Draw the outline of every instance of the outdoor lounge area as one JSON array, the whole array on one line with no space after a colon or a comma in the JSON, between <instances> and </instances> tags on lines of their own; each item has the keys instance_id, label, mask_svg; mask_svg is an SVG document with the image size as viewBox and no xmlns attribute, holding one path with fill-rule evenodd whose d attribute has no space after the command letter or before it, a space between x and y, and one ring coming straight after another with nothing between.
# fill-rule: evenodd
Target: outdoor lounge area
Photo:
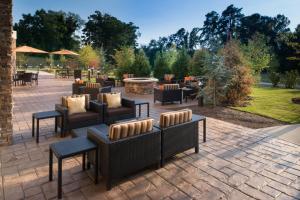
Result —
<instances>
[{"instance_id":1,"label":"outdoor lounge area","mask_svg":"<svg viewBox=\"0 0 300 200\"><path fill-rule=\"evenodd\" d=\"M247 128L211 118L207 118L207 140L203 143L203 130L202 123L199 123L199 148L196 154L194 148L179 154L172 158L166 160L162 168L150 167L118 180L109 191L105 182L100 174L98 185L93 184L94 172L93 167L82 172L82 156L71 157L63 161L62 168L62 192L63 198L70 199L157 199L165 198L178 199L249 199L253 198L262 199L271 199L277 197L287 198L291 196L299 197L297 181L299 167L298 163L300 150L299 146L274 137L274 133L281 134L279 132L300 129L295 126L290 126L255 129ZM13 145L1 148L1 169L2 185L1 196L10 199L32 198L37 199L51 199L57 197L57 162L54 157L53 174L53 181L49 182L48 178L49 174L48 162L49 152L49 145L59 141L66 141L71 135L62 138L54 133L54 120L50 119L41 121L40 126L40 140L38 144L31 136L31 113L54 109L54 104L60 103L60 99L57 95L71 95L71 80L56 80L53 75L42 72L39 87L17 88L13 91L15 101L13 122L14 126ZM135 95L133 99L150 100L150 117L158 121L160 113L168 112L180 104L172 104L163 106L151 103L152 95ZM184 108L196 102L189 101L180 105ZM146 107L142 107L142 116L146 117ZM116 88L116 90L123 90L123 88Z\"/></svg>"},{"instance_id":2,"label":"outdoor lounge area","mask_svg":"<svg viewBox=\"0 0 300 200\"><path fill-rule=\"evenodd\" d=\"M249 2L237 0L234 5L227 2L215 2L194 0L183 2L179 0L163 1L95 1L91 4L79 1L71 4L66 1L4 0L0 2L0 200L51 200L55 199L86 200L197 200L300 200L300 27L297 0L268 2L258 1Z\"/></svg>"}]
</instances>

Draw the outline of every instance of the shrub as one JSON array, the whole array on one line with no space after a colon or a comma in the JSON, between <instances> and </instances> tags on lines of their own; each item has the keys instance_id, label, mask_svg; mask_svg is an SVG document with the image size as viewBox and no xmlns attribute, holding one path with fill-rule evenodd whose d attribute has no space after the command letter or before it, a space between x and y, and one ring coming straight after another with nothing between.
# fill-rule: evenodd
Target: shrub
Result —
<instances>
[{"instance_id":1,"label":"shrub","mask_svg":"<svg viewBox=\"0 0 300 200\"><path fill-rule=\"evenodd\" d=\"M115 55L113 57L116 64L117 69L116 70L116 74L118 78L121 78L123 74L129 73L134 74L133 64L135 60L135 58L134 49L131 47L124 47L126 46L122 47L118 50L115 51Z\"/></svg>"},{"instance_id":2,"label":"shrub","mask_svg":"<svg viewBox=\"0 0 300 200\"><path fill-rule=\"evenodd\" d=\"M168 74L171 73L170 64L170 60L169 60L166 52L157 52L154 63L154 77L159 78L157 79L162 79L164 78L164 74Z\"/></svg>"},{"instance_id":3,"label":"shrub","mask_svg":"<svg viewBox=\"0 0 300 200\"><path fill-rule=\"evenodd\" d=\"M280 73L278 73L274 71L269 71L268 75L271 82L273 86L273 87L277 87L280 81Z\"/></svg>"},{"instance_id":4,"label":"shrub","mask_svg":"<svg viewBox=\"0 0 300 200\"><path fill-rule=\"evenodd\" d=\"M176 60L173 64L172 66L172 70L171 70L174 75L175 75L176 79L183 79L187 74L188 76L188 68L190 60L190 57L185 49L182 50L181 49L177 56Z\"/></svg>"},{"instance_id":5,"label":"shrub","mask_svg":"<svg viewBox=\"0 0 300 200\"><path fill-rule=\"evenodd\" d=\"M253 78L251 74L251 71L249 67L244 67L248 64L245 59L240 47L239 43L233 40L227 43L221 51L221 55L225 56L224 57L224 63L227 69L229 69L231 73L232 77L228 86L225 103L232 105L241 105L243 101L247 99L248 96L251 92L251 88L254 82Z\"/></svg>"},{"instance_id":6,"label":"shrub","mask_svg":"<svg viewBox=\"0 0 300 200\"><path fill-rule=\"evenodd\" d=\"M190 75L199 76L204 74L204 68L206 60L209 54L209 52L207 50L203 49L195 51L195 52L191 60L189 67L189 73Z\"/></svg>"},{"instance_id":7,"label":"shrub","mask_svg":"<svg viewBox=\"0 0 300 200\"><path fill-rule=\"evenodd\" d=\"M251 93L251 87L254 81L251 72L250 68L246 67L236 67L236 68L232 73L232 78L230 81L226 95L225 103L232 105L239 106L243 105L243 103Z\"/></svg>"},{"instance_id":8,"label":"shrub","mask_svg":"<svg viewBox=\"0 0 300 200\"><path fill-rule=\"evenodd\" d=\"M285 88L295 88L295 87L297 83L298 74L297 70L293 70L286 72L284 76L283 77L283 83L285 84Z\"/></svg>"},{"instance_id":9,"label":"shrub","mask_svg":"<svg viewBox=\"0 0 300 200\"><path fill-rule=\"evenodd\" d=\"M91 47L93 46L87 45L83 47L82 47L79 52L79 60L81 64L85 67L93 66L94 67L99 67L100 59L98 54L96 53L98 52Z\"/></svg>"},{"instance_id":10,"label":"shrub","mask_svg":"<svg viewBox=\"0 0 300 200\"><path fill-rule=\"evenodd\" d=\"M149 76L151 72L151 68L148 57L146 56L144 51L142 50L140 50L136 53L135 58L135 62L134 60L133 67L135 76L140 77L145 77Z\"/></svg>"}]
</instances>

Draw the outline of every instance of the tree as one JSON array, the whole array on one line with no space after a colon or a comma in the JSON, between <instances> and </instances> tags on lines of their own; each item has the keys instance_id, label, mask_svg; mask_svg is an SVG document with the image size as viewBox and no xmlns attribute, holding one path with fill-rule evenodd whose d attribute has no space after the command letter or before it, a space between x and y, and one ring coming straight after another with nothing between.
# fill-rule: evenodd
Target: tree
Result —
<instances>
[{"instance_id":1,"label":"tree","mask_svg":"<svg viewBox=\"0 0 300 200\"><path fill-rule=\"evenodd\" d=\"M224 60L225 59L220 56L213 54L212 54L207 57L204 68L204 72L205 76L208 80L206 84L204 89L200 92L204 96L204 100L208 103L212 103L214 107L224 102L224 100L227 90L227 86L230 79L230 70L227 69L224 65Z\"/></svg>"},{"instance_id":2,"label":"tree","mask_svg":"<svg viewBox=\"0 0 300 200\"><path fill-rule=\"evenodd\" d=\"M97 51L92 48L93 47L89 45L85 45L87 46L82 47L79 52L79 60L82 65L87 68L88 67L99 67L100 61L99 55L98 55Z\"/></svg>"},{"instance_id":3,"label":"tree","mask_svg":"<svg viewBox=\"0 0 300 200\"><path fill-rule=\"evenodd\" d=\"M268 41L264 35L257 33L252 37L252 39L248 41L248 45L244 45L243 48L243 52L245 56L245 57L249 62L251 68L254 75L260 75L261 71L269 66L271 59L270 47L267 44Z\"/></svg>"},{"instance_id":4,"label":"tree","mask_svg":"<svg viewBox=\"0 0 300 200\"><path fill-rule=\"evenodd\" d=\"M187 74L188 76L188 68L190 60L190 57L185 49L181 50L180 50L178 54L175 62L173 63L172 68L172 72L178 80L179 79L183 79Z\"/></svg>"},{"instance_id":5,"label":"tree","mask_svg":"<svg viewBox=\"0 0 300 200\"><path fill-rule=\"evenodd\" d=\"M22 19L14 25L14 30L16 30L18 34L17 41L17 46L23 45L27 45L42 49L48 51L52 51L60 49L69 49L74 50L79 49L79 44L80 42L76 32L80 29L83 22L79 16L73 13L67 13L60 11L59 12L48 10L50 11L46 11L42 9L36 11L34 15L28 14L23 14Z\"/></svg>"},{"instance_id":6,"label":"tree","mask_svg":"<svg viewBox=\"0 0 300 200\"><path fill-rule=\"evenodd\" d=\"M83 40L85 44L91 44L95 48L99 48L103 47L107 54L107 59L111 59L110 55L114 55L115 49L118 49L123 46L131 46L136 47L136 42L138 35L137 31L138 27L131 22L127 23L121 21L115 17L108 14L104 14L99 11L95 11L95 13L89 16L87 21L83 30Z\"/></svg>"},{"instance_id":7,"label":"tree","mask_svg":"<svg viewBox=\"0 0 300 200\"><path fill-rule=\"evenodd\" d=\"M205 49L199 49L201 50L196 50L191 60L189 68L189 74L191 75L198 76L202 76L204 73L205 62L206 62L208 55L209 57L209 52Z\"/></svg>"},{"instance_id":8,"label":"tree","mask_svg":"<svg viewBox=\"0 0 300 200\"><path fill-rule=\"evenodd\" d=\"M27 56L23 53L17 53L16 60L17 65L20 67L25 66L27 64L28 60L28 56Z\"/></svg>"},{"instance_id":9,"label":"tree","mask_svg":"<svg viewBox=\"0 0 300 200\"><path fill-rule=\"evenodd\" d=\"M154 77L155 77L161 80L163 79L165 74L170 74L171 72L171 66L170 61L168 57L166 52L157 52L154 63Z\"/></svg>"},{"instance_id":10,"label":"tree","mask_svg":"<svg viewBox=\"0 0 300 200\"><path fill-rule=\"evenodd\" d=\"M121 78L123 74L129 73L133 73L135 72L132 66L135 60L134 48L128 46L124 46L119 49L120 50L115 50L115 53L113 57L115 64L117 68L117 75L120 79Z\"/></svg>"},{"instance_id":11,"label":"tree","mask_svg":"<svg viewBox=\"0 0 300 200\"><path fill-rule=\"evenodd\" d=\"M233 38L237 39L239 34L238 35L238 31L239 29L241 24L241 20L244 16L244 14L242 14L242 8L238 8L233 6L235 5L230 5L223 11L218 23L219 23L219 33L221 38L224 44L227 41L231 40Z\"/></svg>"},{"instance_id":12,"label":"tree","mask_svg":"<svg viewBox=\"0 0 300 200\"><path fill-rule=\"evenodd\" d=\"M227 69L230 70L231 78L228 84L226 95L224 102L230 105L242 105L247 98L250 93L253 82L253 77L252 79L250 68L246 65L248 64L244 57L238 41L232 40L227 42L223 49L222 49L220 53L224 58L224 64Z\"/></svg>"},{"instance_id":13,"label":"tree","mask_svg":"<svg viewBox=\"0 0 300 200\"><path fill-rule=\"evenodd\" d=\"M66 57L64 55L60 55L59 61L62 67L65 67L65 65L67 61Z\"/></svg>"},{"instance_id":14,"label":"tree","mask_svg":"<svg viewBox=\"0 0 300 200\"><path fill-rule=\"evenodd\" d=\"M133 67L135 76L142 77L148 77L150 75L151 71L151 69L150 65L149 60L145 54L145 53L141 48L135 55L135 62L134 60Z\"/></svg>"},{"instance_id":15,"label":"tree","mask_svg":"<svg viewBox=\"0 0 300 200\"><path fill-rule=\"evenodd\" d=\"M205 19L203 27L201 28L201 32L200 39L201 37L200 43L201 41L202 46L209 48L210 47L212 43L217 43L220 41L219 36L219 15L217 12L213 11L206 14L206 19Z\"/></svg>"}]
</instances>

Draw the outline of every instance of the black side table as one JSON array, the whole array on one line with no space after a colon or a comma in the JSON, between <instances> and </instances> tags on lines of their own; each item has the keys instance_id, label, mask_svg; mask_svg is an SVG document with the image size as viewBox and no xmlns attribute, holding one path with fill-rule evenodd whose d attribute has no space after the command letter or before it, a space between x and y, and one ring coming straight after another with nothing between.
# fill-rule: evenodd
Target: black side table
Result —
<instances>
[{"instance_id":1,"label":"black side table","mask_svg":"<svg viewBox=\"0 0 300 200\"><path fill-rule=\"evenodd\" d=\"M182 87L183 95L183 99L184 97L186 104L187 102L188 97L192 94L193 90L193 89L185 87L183 89Z\"/></svg>"},{"instance_id":2,"label":"black side table","mask_svg":"<svg viewBox=\"0 0 300 200\"><path fill-rule=\"evenodd\" d=\"M139 106L139 117L141 117L141 106L143 105L147 105L147 117L151 116L150 115L149 112L149 102L145 101L137 100L135 100L135 105L138 106Z\"/></svg>"},{"instance_id":3,"label":"black side table","mask_svg":"<svg viewBox=\"0 0 300 200\"><path fill-rule=\"evenodd\" d=\"M57 111L46 111L44 112L33 113L32 116L32 137L34 137L35 133L35 118L37 122L36 133L36 142L39 143L39 120L53 118L55 118L55 132L57 132L58 118L59 117L63 118L62 114ZM62 132L63 128L61 128L61 136L63 135ZM61 126L63 127L63 120L62 118L62 122Z\"/></svg>"},{"instance_id":4,"label":"black side table","mask_svg":"<svg viewBox=\"0 0 300 200\"><path fill-rule=\"evenodd\" d=\"M85 137L77 137L79 138L75 138L51 144L50 143L49 160L49 181L53 181L53 152L56 157L57 157L58 163L58 195L58 199L62 199L62 161L63 159L82 154L82 166L83 172L86 168L86 154L90 151L95 151L95 168L94 166L95 172L94 183L97 184L98 182L98 149L97 145ZM90 165L88 162L87 166L90 167Z\"/></svg>"}]
</instances>

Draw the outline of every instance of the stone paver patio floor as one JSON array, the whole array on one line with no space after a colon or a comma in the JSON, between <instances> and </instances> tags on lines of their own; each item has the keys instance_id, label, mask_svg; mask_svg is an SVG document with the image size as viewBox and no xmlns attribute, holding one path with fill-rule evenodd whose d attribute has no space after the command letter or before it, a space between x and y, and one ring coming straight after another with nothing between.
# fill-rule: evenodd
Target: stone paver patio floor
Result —
<instances>
[{"instance_id":1,"label":"stone paver patio floor","mask_svg":"<svg viewBox=\"0 0 300 200\"><path fill-rule=\"evenodd\" d=\"M202 143L202 126L200 122L200 151L198 155L192 150L178 155L167 163L164 167L157 170L153 169L148 169L122 180L110 191L106 191L102 180L98 185L94 185L87 172L81 172L81 159L77 157L65 160L63 164L63 194L65 199L175 199L234 199L238 200L251 199L300 199L300 146L272 137L270 131L276 132L278 127L254 130L209 118L207 122L207 143ZM0 189L0 199L55 199L57 194L57 176L56 165L54 165L55 175L53 182L48 182L48 164L49 144L63 139L54 134L54 120L41 120L40 143L36 144L31 135L31 113L39 111L54 110L54 104L59 102L59 97L71 93L71 80L55 80L52 75L41 73L41 79L38 86L18 87L14 89L14 144L10 146L0 147ZM174 105L163 107L158 104L153 105L151 96L130 96L130 98L144 98L151 102L151 117L157 118L164 109L178 106ZM281 131L286 127L280 127Z\"/></svg>"}]
</instances>

